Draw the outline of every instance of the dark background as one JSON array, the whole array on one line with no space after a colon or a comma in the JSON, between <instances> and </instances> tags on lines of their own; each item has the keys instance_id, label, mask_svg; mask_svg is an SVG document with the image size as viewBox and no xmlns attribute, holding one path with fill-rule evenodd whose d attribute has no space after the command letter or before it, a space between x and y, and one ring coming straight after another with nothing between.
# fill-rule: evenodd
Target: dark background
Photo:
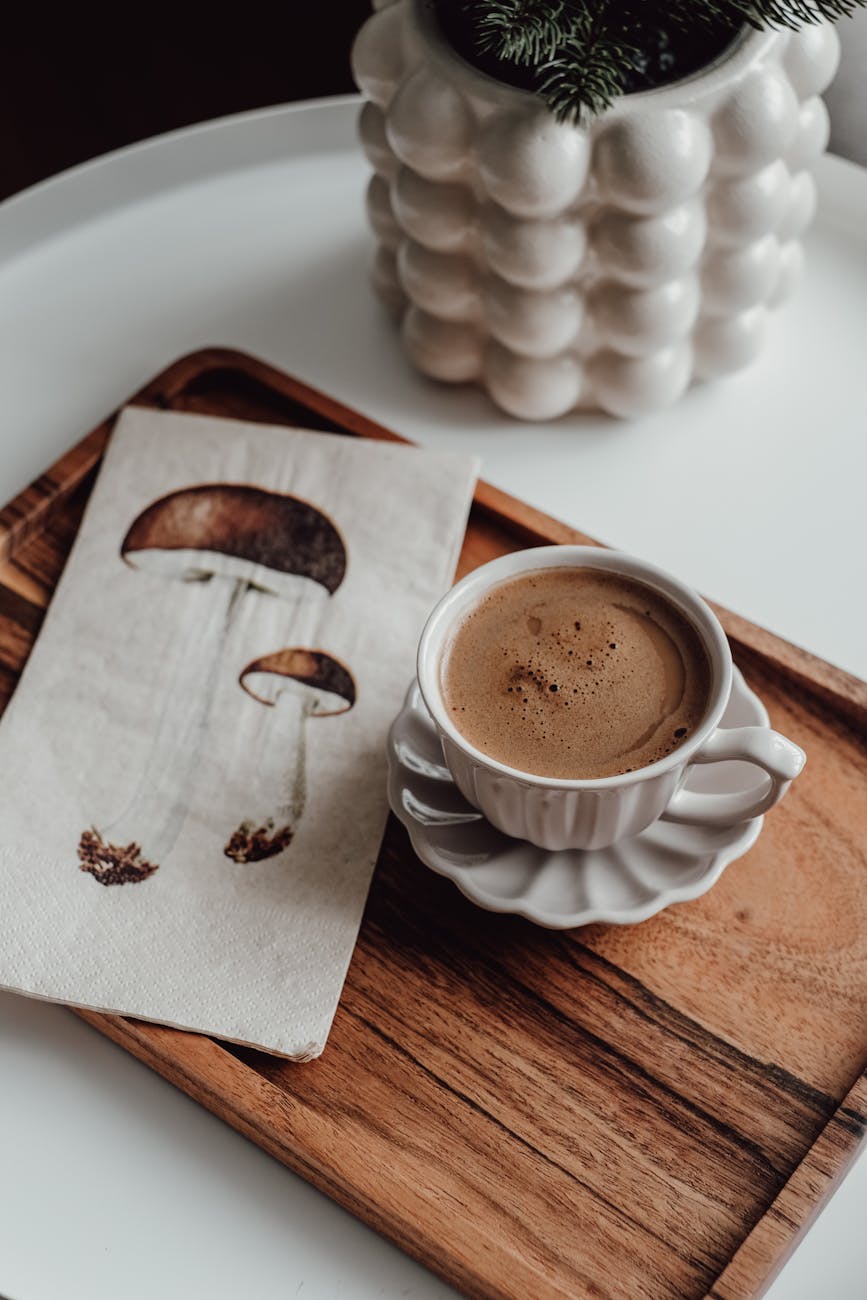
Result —
<instances>
[{"instance_id":1,"label":"dark background","mask_svg":"<svg viewBox=\"0 0 867 1300\"><path fill-rule=\"evenodd\" d=\"M28 6L28 11L3 24L0 41L0 199L85 159L165 131L239 111L300 99L354 91L348 57L354 35L371 10L370 0L285 0L281 6L249 4L162 7L154 5L117 6L96 19L90 6L71 6L55 13L52 6Z\"/></svg>"}]
</instances>

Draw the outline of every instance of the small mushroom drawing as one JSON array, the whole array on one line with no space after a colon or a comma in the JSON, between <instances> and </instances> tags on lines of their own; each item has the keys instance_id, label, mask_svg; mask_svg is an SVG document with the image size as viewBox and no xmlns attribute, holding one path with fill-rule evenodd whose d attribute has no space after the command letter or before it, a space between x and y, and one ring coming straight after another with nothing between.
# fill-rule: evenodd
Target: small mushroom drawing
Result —
<instances>
[{"instance_id":1,"label":"small mushroom drawing","mask_svg":"<svg viewBox=\"0 0 867 1300\"><path fill-rule=\"evenodd\" d=\"M118 817L100 829L93 826L82 833L78 848L79 867L104 885L141 881L156 871L175 841L185 819L197 767L196 760L207 723L225 643L240 600L249 591L295 601L296 618L314 602L334 594L343 580L347 564L346 547L334 523L319 509L301 498L245 484L211 483L181 488L151 503L135 518L121 545L121 558L133 569L185 583L185 613L173 633L167 686L155 735L133 796Z\"/></svg>"},{"instance_id":2,"label":"small mushroom drawing","mask_svg":"<svg viewBox=\"0 0 867 1300\"><path fill-rule=\"evenodd\" d=\"M233 832L224 848L224 855L239 863L250 863L277 855L290 845L306 802L306 725L309 718L332 717L349 711L356 702L356 686L353 676L343 663L321 650L288 647L257 659L248 664L239 677L241 686L253 699L275 711L260 758L255 783L265 816L246 818Z\"/></svg>"}]
</instances>

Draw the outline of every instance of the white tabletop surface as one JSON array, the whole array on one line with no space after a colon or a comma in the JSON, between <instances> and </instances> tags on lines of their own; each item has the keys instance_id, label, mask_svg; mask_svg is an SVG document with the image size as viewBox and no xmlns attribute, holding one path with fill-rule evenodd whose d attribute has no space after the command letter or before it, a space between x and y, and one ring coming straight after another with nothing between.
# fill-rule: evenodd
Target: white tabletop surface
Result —
<instances>
[{"instance_id":1,"label":"white tabletop surface","mask_svg":"<svg viewBox=\"0 0 867 1300\"><path fill-rule=\"evenodd\" d=\"M486 478L604 540L645 554L724 603L866 678L864 487L867 477L865 325L867 294L867 173L832 158L821 164L821 215L808 243L809 269L801 294L776 320L769 348L757 367L723 384L696 389L672 412L629 425L589 416L530 428L497 415L477 393L438 388L411 372L365 283L371 250L360 201L368 173L353 140L354 103L344 100L250 114L167 136L68 173L0 206L0 500L6 500L142 382L183 352L214 343L255 352L423 443L479 453ZM0 994L0 1294L15 1300L171 1300L175 1297L302 1296L308 1300L451 1296L446 1286L63 1009ZM861 1159L769 1292L773 1300L867 1296L867 1161Z\"/></svg>"}]
</instances>

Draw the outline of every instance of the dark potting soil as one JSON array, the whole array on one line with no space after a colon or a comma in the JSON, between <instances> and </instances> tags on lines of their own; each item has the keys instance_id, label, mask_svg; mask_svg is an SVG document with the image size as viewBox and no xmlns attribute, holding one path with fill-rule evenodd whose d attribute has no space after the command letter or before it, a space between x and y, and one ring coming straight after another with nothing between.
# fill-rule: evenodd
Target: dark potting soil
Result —
<instances>
[{"instance_id":1,"label":"dark potting soil","mask_svg":"<svg viewBox=\"0 0 867 1300\"><path fill-rule=\"evenodd\" d=\"M633 66L624 67L623 93L632 93L656 88L684 79L711 64L725 52L743 30L742 26L724 22L703 21L685 29L675 24L666 27L634 17L636 6L629 4L630 22L629 44L640 52ZM478 51L470 11L473 5L467 0L430 0L444 37L466 61L492 77L513 86L530 91L537 90L536 69L519 65ZM608 7L616 9L616 2Z\"/></svg>"}]
</instances>

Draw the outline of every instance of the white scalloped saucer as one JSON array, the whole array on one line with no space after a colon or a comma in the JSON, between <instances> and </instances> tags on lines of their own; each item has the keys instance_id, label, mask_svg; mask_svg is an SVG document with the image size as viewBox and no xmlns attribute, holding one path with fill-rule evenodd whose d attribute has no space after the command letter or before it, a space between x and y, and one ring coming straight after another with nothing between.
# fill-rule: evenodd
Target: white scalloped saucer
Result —
<instances>
[{"instance_id":1,"label":"white scalloped saucer","mask_svg":"<svg viewBox=\"0 0 867 1300\"><path fill-rule=\"evenodd\" d=\"M548 851L500 833L462 797L445 766L437 734L414 681L389 733L389 805L408 830L416 855L432 870L451 879L469 899L485 910L518 914L546 928L567 929L595 922L627 924L643 921L671 904L695 899L711 888L726 866L750 849L761 829L762 818L724 828L695 827L659 820L641 834L605 849ZM763 778L751 764L732 761L694 768L687 781L687 789L732 792L755 787ZM769 725L768 713L735 667L731 700L722 720L722 726Z\"/></svg>"}]
</instances>

